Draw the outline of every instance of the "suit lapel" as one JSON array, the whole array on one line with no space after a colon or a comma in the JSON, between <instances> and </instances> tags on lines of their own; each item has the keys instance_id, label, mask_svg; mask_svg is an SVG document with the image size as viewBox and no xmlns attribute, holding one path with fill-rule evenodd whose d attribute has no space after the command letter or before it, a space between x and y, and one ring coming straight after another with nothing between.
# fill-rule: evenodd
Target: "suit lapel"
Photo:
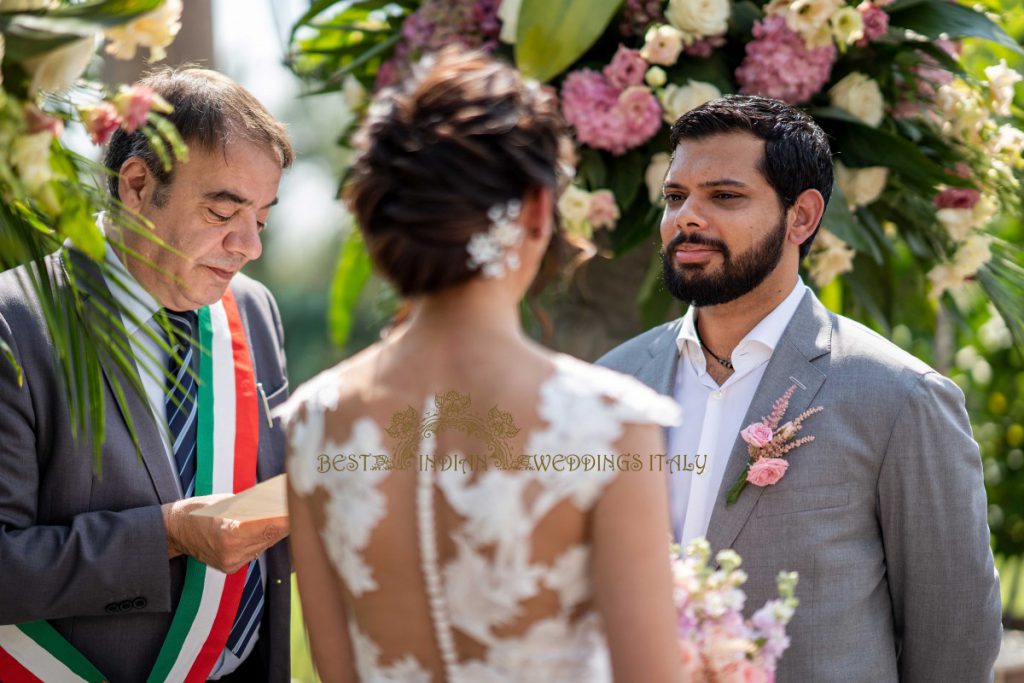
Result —
<instances>
[{"instance_id":1,"label":"suit lapel","mask_svg":"<svg viewBox=\"0 0 1024 683\"><path fill-rule=\"evenodd\" d=\"M134 430L134 448L145 466L161 503L172 502L180 498L176 475L167 456L165 446L144 391L130 342L122 326L112 322L111 318L119 321L119 313L111 306L112 296L99 267L88 258L72 249L66 249L62 260L66 277L74 277L85 293L83 312L87 325L110 338L111 343L128 359L133 373L127 374L120 369L111 351L102 347L97 350L109 394L107 405L116 405L127 432ZM124 399L118 400L118 388Z\"/></svg>"},{"instance_id":2,"label":"suit lapel","mask_svg":"<svg viewBox=\"0 0 1024 683\"><path fill-rule=\"evenodd\" d=\"M809 408L827 376L812 361L830 353L832 320L830 314L812 293L808 291L777 345L742 423L743 427L770 414L775 401L793 385L797 386L782 423ZM707 537L713 553L731 546L746 523L765 487L759 487L748 484L736 503L726 507L727 494L746 467L748 457L747 444L737 435L726 468L709 524Z\"/></svg>"},{"instance_id":3,"label":"suit lapel","mask_svg":"<svg viewBox=\"0 0 1024 683\"><path fill-rule=\"evenodd\" d=\"M673 396L679 356L676 342L681 318L665 328L665 329L649 346L647 350L649 355L646 363L640 367L634 376L660 394Z\"/></svg>"}]
</instances>

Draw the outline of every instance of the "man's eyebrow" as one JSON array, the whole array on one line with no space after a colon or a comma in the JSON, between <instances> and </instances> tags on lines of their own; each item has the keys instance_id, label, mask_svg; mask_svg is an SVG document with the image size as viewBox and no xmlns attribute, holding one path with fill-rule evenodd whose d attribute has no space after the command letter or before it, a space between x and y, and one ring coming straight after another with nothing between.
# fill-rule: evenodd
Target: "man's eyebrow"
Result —
<instances>
[{"instance_id":1,"label":"man's eyebrow","mask_svg":"<svg viewBox=\"0 0 1024 683\"><path fill-rule=\"evenodd\" d=\"M220 190L218 191L209 192L204 195L205 198L212 201L227 201L242 205L251 205L252 201L241 196L229 190ZM279 201L276 196L274 200L262 208L268 209L276 205Z\"/></svg>"},{"instance_id":2,"label":"man's eyebrow","mask_svg":"<svg viewBox=\"0 0 1024 683\"><path fill-rule=\"evenodd\" d=\"M747 184L739 180L726 178L721 178L700 183L699 187L705 188L710 187L721 187L725 186L741 188L750 188ZM686 189L683 185L670 181L666 181L663 186L664 189Z\"/></svg>"}]
</instances>

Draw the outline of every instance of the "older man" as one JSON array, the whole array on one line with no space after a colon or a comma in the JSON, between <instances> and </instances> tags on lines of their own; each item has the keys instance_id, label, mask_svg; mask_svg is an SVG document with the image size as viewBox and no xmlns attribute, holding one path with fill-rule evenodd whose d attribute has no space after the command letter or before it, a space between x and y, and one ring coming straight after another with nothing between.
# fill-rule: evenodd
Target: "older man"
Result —
<instances>
[{"instance_id":1,"label":"older man","mask_svg":"<svg viewBox=\"0 0 1024 683\"><path fill-rule=\"evenodd\" d=\"M238 272L261 254L261 234L276 196L282 171L294 157L284 128L242 86L211 70L160 70L142 81L174 107L169 117L190 149L187 159L166 170L142 131L116 133L106 153L110 193L151 225L151 231L108 228L107 276L74 249L65 248L38 264L60 297L71 276L89 293L82 323L103 327L114 299L122 303L124 328L109 330L135 360L138 377L124 377L106 356L105 434L100 471L94 469L87 440L74 438L65 396L40 303L26 293L27 267L0 274L0 336L13 350L26 380L20 387L9 363L0 363L0 611L0 680L26 671L45 681L73 680L68 672L112 681L179 680L288 681L289 566L285 544L287 522L236 524L188 513L282 471L283 441L268 412L287 395L282 332L276 304L265 288ZM142 388L117 401L114 386Z\"/></svg>"}]
</instances>

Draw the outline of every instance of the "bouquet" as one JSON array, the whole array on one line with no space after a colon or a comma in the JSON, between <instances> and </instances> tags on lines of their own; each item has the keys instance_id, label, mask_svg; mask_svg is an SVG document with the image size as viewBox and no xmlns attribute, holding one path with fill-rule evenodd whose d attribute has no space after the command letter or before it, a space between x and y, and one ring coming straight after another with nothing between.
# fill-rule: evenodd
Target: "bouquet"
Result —
<instances>
[{"instance_id":1,"label":"bouquet","mask_svg":"<svg viewBox=\"0 0 1024 683\"><path fill-rule=\"evenodd\" d=\"M673 552L674 597L678 615L678 630L680 654L688 679L697 683L727 683L733 681L745 683L771 683L774 679L777 662L790 643L785 627L792 617L798 602L794 595L798 577L794 572L781 572L777 579L779 598L768 602L748 619L744 619L742 612L746 598L741 588L747 576L740 568L741 557L730 549L720 551L716 557L718 569L709 568L710 546L705 539L697 539L689 544L684 555L679 555L677 546Z\"/></svg>"}]
</instances>

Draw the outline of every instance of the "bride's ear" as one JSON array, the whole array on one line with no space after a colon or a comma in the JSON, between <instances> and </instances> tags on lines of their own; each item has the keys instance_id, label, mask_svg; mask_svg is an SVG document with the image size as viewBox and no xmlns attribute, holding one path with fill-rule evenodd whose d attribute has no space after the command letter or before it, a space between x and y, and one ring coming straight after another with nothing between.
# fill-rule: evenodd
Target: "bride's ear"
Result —
<instances>
[{"instance_id":1,"label":"bride's ear","mask_svg":"<svg viewBox=\"0 0 1024 683\"><path fill-rule=\"evenodd\" d=\"M553 227L553 216L554 202L552 190L545 186L539 186L530 190L524 195L522 203L521 224L525 232L526 240L539 240L545 243L549 240Z\"/></svg>"}]
</instances>

